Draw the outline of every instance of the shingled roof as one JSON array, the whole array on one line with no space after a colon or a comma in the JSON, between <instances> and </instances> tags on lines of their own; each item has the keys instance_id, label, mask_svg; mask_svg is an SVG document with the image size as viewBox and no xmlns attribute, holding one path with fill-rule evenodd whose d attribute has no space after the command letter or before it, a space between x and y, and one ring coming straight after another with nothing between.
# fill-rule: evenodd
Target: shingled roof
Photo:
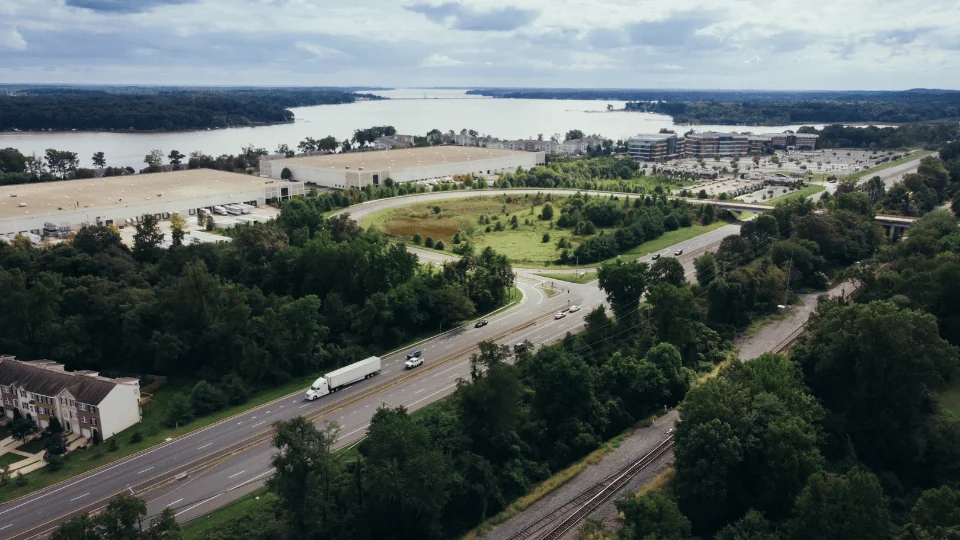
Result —
<instances>
[{"instance_id":1,"label":"shingled roof","mask_svg":"<svg viewBox=\"0 0 960 540\"><path fill-rule=\"evenodd\" d=\"M76 401L87 404L98 405L113 389L117 383L101 377L86 375L93 372L64 372L61 365L53 363L37 365L19 361L9 357L0 357L0 384L7 386L14 385L31 392L46 396L56 396L65 389L69 391Z\"/></svg>"}]
</instances>

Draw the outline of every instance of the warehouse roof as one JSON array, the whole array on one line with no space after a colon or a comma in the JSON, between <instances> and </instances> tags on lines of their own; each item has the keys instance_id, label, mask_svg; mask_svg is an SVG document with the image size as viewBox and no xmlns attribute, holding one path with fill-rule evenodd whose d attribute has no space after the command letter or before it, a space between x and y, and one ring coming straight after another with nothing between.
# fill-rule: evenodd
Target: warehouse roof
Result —
<instances>
[{"instance_id":1,"label":"warehouse roof","mask_svg":"<svg viewBox=\"0 0 960 540\"><path fill-rule=\"evenodd\" d=\"M348 169L355 170L361 167L374 170L389 169L401 169L414 167L463 162L515 156L530 156L530 152L460 146L434 146L430 147L344 153L280 159L272 161L282 165L292 164L331 169Z\"/></svg>"},{"instance_id":2,"label":"warehouse roof","mask_svg":"<svg viewBox=\"0 0 960 540\"><path fill-rule=\"evenodd\" d=\"M195 169L169 172L27 184L0 186L0 218L15 218L53 213L59 210L98 209L165 200L173 201L221 194L225 195L245 191L251 191L279 181L249 175L206 169Z\"/></svg>"}]
</instances>

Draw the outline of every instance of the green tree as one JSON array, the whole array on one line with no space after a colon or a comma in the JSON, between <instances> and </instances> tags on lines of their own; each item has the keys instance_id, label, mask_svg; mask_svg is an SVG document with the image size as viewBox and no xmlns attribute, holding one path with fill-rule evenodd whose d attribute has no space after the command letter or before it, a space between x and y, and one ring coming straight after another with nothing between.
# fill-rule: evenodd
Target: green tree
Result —
<instances>
[{"instance_id":1,"label":"green tree","mask_svg":"<svg viewBox=\"0 0 960 540\"><path fill-rule=\"evenodd\" d=\"M412 241L414 245L420 245L423 243L423 239L421 235L419 233L415 233L412 238Z\"/></svg>"},{"instance_id":2,"label":"green tree","mask_svg":"<svg viewBox=\"0 0 960 540\"><path fill-rule=\"evenodd\" d=\"M661 257L651 265L648 274L648 280L650 285L668 284L679 287L686 285L685 271L676 257Z\"/></svg>"},{"instance_id":3,"label":"green tree","mask_svg":"<svg viewBox=\"0 0 960 540\"><path fill-rule=\"evenodd\" d=\"M160 230L156 218L151 214L145 214L143 218L136 226L136 232L134 236L134 243L133 254L136 259L142 262L154 262L159 259L160 251L160 246L164 240L164 235Z\"/></svg>"},{"instance_id":4,"label":"green tree","mask_svg":"<svg viewBox=\"0 0 960 540\"><path fill-rule=\"evenodd\" d=\"M17 440L23 441L38 430L36 423L30 415L22 416L18 408L14 408L14 416L10 425L10 432L12 437Z\"/></svg>"},{"instance_id":5,"label":"green tree","mask_svg":"<svg viewBox=\"0 0 960 540\"><path fill-rule=\"evenodd\" d=\"M937 409L933 394L960 365L956 349L939 336L937 321L931 314L897 307L893 302L875 302L846 306L831 302L821 303L816 316L809 325L809 338L793 350L792 355L802 367L808 386L830 412L829 424L837 437L850 439L859 459L873 468L911 474L924 459L930 426L927 420Z\"/></svg>"},{"instance_id":6,"label":"green tree","mask_svg":"<svg viewBox=\"0 0 960 540\"><path fill-rule=\"evenodd\" d=\"M56 529L51 536L51 540L157 540L161 539L177 540L181 538L179 528L171 509L167 508L147 525L141 526L141 521L147 514L146 503L141 499L131 496L120 494L99 514L95 517L83 514L69 520Z\"/></svg>"},{"instance_id":7,"label":"green tree","mask_svg":"<svg viewBox=\"0 0 960 540\"><path fill-rule=\"evenodd\" d=\"M956 538L960 537L960 490L956 490L946 486L927 490L922 493L912 509L909 527L917 538L942 539Z\"/></svg>"},{"instance_id":8,"label":"green tree","mask_svg":"<svg viewBox=\"0 0 960 540\"><path fill-rule=\"evenodd\" d=\"M281 172L281 179L286 180L292 180L293 176L292 171L288 168L286 167L285 166Z\"/></svg>"},{"instance_id":9,"label":"green tree","mask_svg":"<svg viewBox=\"0 0 960 540\"><path fill-rule=\"evenodd\" d=\"M452 464L449 457L439 450L425 428L410 418L403 406L393 409L381 408L372 417L367 439L359 446L364 459L365 472L363 485L365 501L364 509L366 524L374 538L442 538L441 513L450 496L450 485L452 478Z\"/></svg>"},{"instance_id":10,"label":"green tree","mask_svg":"<svg viewBox=\"0 0 960 540\"><path fill-rule=\"evenodd\" d=\"M185 235L186 221L184 218L177 213L172 213L170 217L171 235L172 246L181 246Z\"/></svg>"},{"instance_id":11,"label":"green tree","mask_svg":"<svg viewBox=\"0 0 960 540\"><path fill-rule=\"evenodd\" d=\"M659 493L650 491L642 495L631 494L615 502L616 507L624 516L624 527L617 537L624 540L645 540L649 539L668 540L683 540L691 538L691 526L689 521L680 511L675 502Z\"/></svg>"},{"instance_id":12,"label":"green tree","mask_svg":"<svg viewBox=\"0 0 960 540\"><path fill-rule=\"evenodd\" d=\"M585 136L583 131L576 129L572 129L567 132L565 139L568 140L572 140L583 139Z\"/></svg>"},{"instance_id":13,"label":"green tree","mask_svg":"<svg viewBox=\"0 0 960 540\"><path fill-rule=\"evenodd\" d=\"M638 319L639 302L644 293L649 267L646 263L640 263L635 261L625 262L619 261L612 263L607 263L601 266L597 273L600 287L607 293L607 298L610 303L617 318L618 323L626 327L632 327Z\"/></svg>"},{"instance_id":14,"label":"green tree","mask_svg":"<svg viewBox=\"0 0 960 540\"><path fill-rule=\"evenodd\" d=\"M181 391L170 397L165 414L165 424L171 427L185 424L194 418L194 412L191 397Z\"/></svg>"},{"instance_id":15,"label":"green tree","mask_svg":"<svg viewBox=\"0 0 960 540\"><path fill-rule=\"evenodd\" d=\"M554 211L553 207L550 203L546 203L542 209L540 215L540 219L546 221L552 220L554 215Z\"/></svg>"},{"instance_id":16,"label":"green tree","mask_svg":"<svg viewBox=\"0 0 960 540\"><path fill-rule=\"evenodd\" d=\"M147 165L149 169L157 169L163 165L164 156L162 151L158 149L154 149L145 155L143 162Z\"/></svg>"},{"instance_id":17,"label":"green tree","mask_svg":"<svg viewBox=\"0 0 960 540\"><path fill-rule=\"evenodd\" d=\"M66 437L62 426L56 417L52 417L49 422L48 426L41 435L43 442L44 448L50 455L63 455L66 451Z\"/></svg>"},{"instance_id":18,"label":"green tree","mask_svg":"<svg viewBox=\"0 0 960 540\"><path fill-rule=\"evenodd\" d=\"M197 415L202 416L215 412L225 407L227 403L227 397L216 387L204 380L196 382L191 391L190 400L193 410Z\"/></svg>"},{"instance_id":19,"label":"green tree","mask_svg":"<svg viewBox=\"0 0 960 540\"><path fill-rule=\"evenodd\" d=\"M787 527L789 538L798 539L817 538L827 540L870 540L889 537L892 529L885 498L878 480L874 475L855 467L845 475L835 476L820 472L810 476L806 486L796 499L793 516Z\"/></svg>"},{"instance_id":20,"label":"green tree","mask_svg":"<svg viewBox=\"0 0 960 540\"><path fill-rule=\"evenodd\" d=\"M706 287L718 276L720 269L715 255L710 251L706 251L704 254L694 260L695 273L698 283L702 286Z\"/></svg>"},{"instance_id":21,"label":"green tree","mask_svg":"<svg viewBox=\"0 0 960 540\"><path fill-rule=\"evenodd\" d=\"M735 522L721 529L714 538L714 540L781 540L784 536L759 512L750 509L745 515Z\"/></svg>"},{"instance_id":22,"label":"green tree","mask_svg":"<svg viewBox=\"0 0 960 540\"><path fill-rule=\"evenodd\" d=\"M97 168L101 168L101 169L106 167L106 161L104 152L100 151L94 153L92 157L92 161L93 165Z\"/></svg>"},{"instance_id":23,"label":"green tree","mask_svg":"<svg viewBox=\"0 0 960 540\"><path fill-rule=\"evenodd\" d=\"M174 170L179 170L183 159L188 156L183 154L177 150L171 150L171 151L167 157L168 157L170 164L174 166Z\"/></svg>"},{"instance_id":24,"label":"green tree","mask_svg":"<svg viewBox=\"0 0 960 540\"><path fill-rule=\"evenodd\" d=\"M341 470L341 464L333 450L340 428L336 423L326 423L322 429L317 429L314 423L302 417L286 421L281 421L274 424L273 444L277 451L273 455L272 464L277 473L268 481L269 489L279 497L279 505L285 516L292 535L297 538L311 538L336 537L348 516L338 511Z\"/></svg>"}]
</instances>

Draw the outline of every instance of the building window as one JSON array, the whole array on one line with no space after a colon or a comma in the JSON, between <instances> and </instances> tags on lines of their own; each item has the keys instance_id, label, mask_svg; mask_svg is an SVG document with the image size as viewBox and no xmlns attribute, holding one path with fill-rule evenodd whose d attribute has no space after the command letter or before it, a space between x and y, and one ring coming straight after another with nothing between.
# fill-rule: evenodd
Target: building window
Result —
<instances>
[{"instance_id":1,"label":"building window","mask_svg":"<svg viewBox=\"0 0 960 540\"><path fill-rule=\"evenodd\" d=\"M81 403L82 404L78 404L78 410L86 412L87 410L86 405Z\"/></svg>"},{"instance_id":2,"label":"building window","mask_svg":"<svg viewBox=\"0 0 960 540\"><path fill-rule=\"evenodd\" d=\"M97 413L97 408L94 406L90 406L89 408L91 413Z\"/></svg>"},{"instance_id":3,"label":"building window","mask_svg":"<svg viewBox=\"0 0 960 540\"><path fill-rule=\"evenodd\" d=\"M27 396L27 394L25 390L21 389L20 392L20 396L24 398L28 397Z\"/></svg>"},{"instance_id":4,"label":"building window","mask_svg":"<svg viewBox=\"0 0 960 540\"><path fill-rule=\"evenodd\" d=\"M76 405L76 401L71 399L70 401L70 405L71 407L75 407Z\"/></svg>"},{"instance_id":5,"label":"building window","mask_svg":"<svg viewBox=\"0 0 960 540\"><path fill-rule=\"evenodd\" d=\"M81 419L80 417L81 423L85 424L87 423L87 419L85 417L81 417Z\"/></svg>"},{"instance_id":6,"label":"building window","mask_svg":"<svg viewBox=\"0 0 960 540\"><path fill-rule=\"evenodd\" d=\"M96 418L91 418L91 423L93 426L97 426L97 422Z\"/></svg>"}]
</instances>

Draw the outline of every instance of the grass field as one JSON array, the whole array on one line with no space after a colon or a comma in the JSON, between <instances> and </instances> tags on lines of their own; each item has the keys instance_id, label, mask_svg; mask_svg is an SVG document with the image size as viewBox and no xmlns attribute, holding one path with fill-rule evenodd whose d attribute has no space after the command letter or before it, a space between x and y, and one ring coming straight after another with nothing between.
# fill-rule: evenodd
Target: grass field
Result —
<instances>
[{"instance_id":1,"label":"grass field","mask_svg":"<svg viewBox=\"0 0 960 540\"><path fill-rule=\"evenodd\" d=\"M192 540L204 538L214 531L223 531L253 510L261 508L269 502L277 498L265 488L260 488L220 508L214 512L196 518L184 524L181 528L181 535L184 540Z\"/></svg>"},{"instance_id":2,"label":"grass field","mask_svg":"<svg viewBox=\"0 0 960 540\"><path fill-rule=\"evenodd\" d=\"M551 280L558 280L573 283L581 284L588 283L597 279L597 276L595 272L582 272L579 276L575 273L552 274L540 273L535 273L535 275Z\"/></svg>"},{"instance_id":3,"label":"grass field","mask_svg":"<svg viewBox=\"0 0 960 540\"><path fill-rule=\"evenodd\" d=\"M951 384L940 394L940 403L946 415L960 421L960 377L955 377Z\"/></svg>"},{"instance_id":4,"label":"grass field","mask_svg":"<svg viewBox=\"0 0 960 540\"><path fill-rule=\"evenodd\" d=\"M16 449L27 453L34 454L39 452L43 450L43 442L40 438L36 438L26 443L20 445Z\"/></svg>"},{"instance_id":5,"label":"grass field","mask_svg":"<svg viewBox=\"0 0 960 540\"><path fill-rule=\"evenodd\" d=\"M26 458L25 457L10 453L5 453L7 454L0 455L0 468L5 468L14 463L16 463Z\"/></svg>"},{"instance_id":6,"label":"grass field","mask_svg":"<svg viewBox=\"0 0 960 540\"><path fill-rule=\"evenodd\" d=\"M480 250L489 247L508 256L513 264L520 267L574 269L578 266L552 264L558 255L557 244L561 238L568 239L574 248L586 237L575 236L571 231L552 227L549 222L538 219L544 204L532 205L533 196L511 195L449 200L435 203L421 203L387 210L367 216L362 223L363 227L376 227L395 239L410 243L415 233L424 239L443 240L446 254L451 252L453 235L459 230ZM635 247L622 254L621 257L637 257L657 251L725 225L724 221L705 226L696 226L670 231L658 238ZM552 197L550 202L554 209L554 220L560 215L560 210L566 203L566 197ZM491 219L490 232L486 231L487 225L478 224L481 215ZM510 227L510 218L517 216L518 226L515 230ZM504 231L493 230L497 221L504 222ZM544 242L544 234L549 234L549 241ZM434 212L433 206L438 206L441 212Z\"/></svg>"},{"instance_id":7,"label":"grass field","mask_svg":"<svg viewBox=\"0 0 960 540\"><path fill-rule=\"evenodd\" d=\"M776 203L803 198L825 191L827 187L816 184L811 184L805 186L799 190L763 201L765 203Z\"/></svg>"}]
</instances>

